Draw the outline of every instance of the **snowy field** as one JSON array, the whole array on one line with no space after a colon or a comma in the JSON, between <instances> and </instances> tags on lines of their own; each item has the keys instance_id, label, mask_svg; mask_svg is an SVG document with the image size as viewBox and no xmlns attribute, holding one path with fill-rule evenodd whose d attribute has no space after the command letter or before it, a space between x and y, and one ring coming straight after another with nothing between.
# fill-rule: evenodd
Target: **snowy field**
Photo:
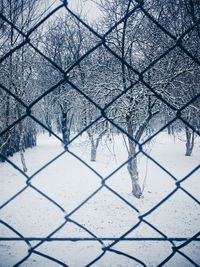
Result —
<instances>
[{"instance_id":1,"label":"snowy field","mask_svg":"<svg viewBox=\"0 0 200 267\"><path fill-rule=\"evenodd\" d=\"M138 159L141 186L144 188L143 198L139 199L134 198L131 193L131 183L126 164L106 181L106 185L118 194L122 196L123 200L114 194L107 188L102 186L101 179L74 156L66 152L50 165L36 174L30 182L32 187L28 187L10 202L4 205L0 212L0 219L15 229L24 237L45 238L60 226L64 225L50 238L77 238L81 237L88 238L92 237L86 229L100 238L115 238L121 236L139 222L138 216L146 213L171 192L176 188L175 181L152 161L139 154ZM199 232L200 207L197 203L200 199L200 171L199 169L181 184L182 188L188 191L197 201L192 200L183 190L179 189L165 202L148 216L144 217L146 221L140 223L136 229L128 234L126 238L142 238L155 237L162 238L163 236L145 222L151 223L168 237L188 238ZM60 266L59 262L52 261L38 254L42 253L62 262L67 266L74 267L85 266L103 253L102 247L110 245L113 240L104 240L102 245L99 241L60 241L46 242L34 249L36 250L19 266L48 267ZM116 243L112 248L123 253L117 254L108 250L93 266L105 267L116 266L130 267L141 266L157 266L172 253L172 244L168 241L132 241L127 240ZM147 153L178 179L181 179L199 164L200 154L200 143L197 139L194 151L191 157L184 156L185 150L185 144L177 138L176 139L162 132L146 149ZM110 174L127 159L127 155L122 136L116 136L113 144L110 140L103 140L97 155L97 162L90 162L90 150L88 142L82 136L70 146L70 150L93 168L104 178ZM49 138L46 134L42 134L38 141L38 146L25 152L25 157L28 170L27 175L31 176L50 160L63 151L61 144L53 137ZM6 163L0 163L0 206L26 186L26 178L10 165ZM0 241L0 267L11 267L28 255L29 245L22 241ZM196 262L196 266L200 266L200 242L194 241L179 250ZM195 266L178 252L163 266L174 267ZM0 227L0 237L19 237L1 222ZM36 191L34 187L48 196L63 208L63 211ZM102 188L81 207L75 211L75 208L99 188ZM15 154L10 160L22 168L19 155ZM124 253L141 260L144 264L134 261L122 254ZM40 240L29 241L32 247L36 246ZM69 212L71 221L66 222L65 217ZM174 245L179 245L183 242L175 241ZM138 209L139 213L134 210L131 205ZM125 201L130 202L128 206ZM78 225L83 225L85 229Z\"/></svg>"}]
</instances>

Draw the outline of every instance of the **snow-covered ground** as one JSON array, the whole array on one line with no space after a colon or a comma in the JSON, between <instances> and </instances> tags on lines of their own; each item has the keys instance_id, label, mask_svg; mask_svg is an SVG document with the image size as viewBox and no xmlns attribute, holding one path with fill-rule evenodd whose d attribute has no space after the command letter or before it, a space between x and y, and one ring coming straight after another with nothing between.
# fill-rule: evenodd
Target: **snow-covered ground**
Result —
<instances>
[{"instance_id":1,"label":"snow-covered ground","mask_svg":"<svg viewBox=\"0 0 200 267\"><path fill-rule=\"evenodd\" d=\"M63 151L62 145L54 138L44 134L39 137L38 146L25 152L25 157L28 170L28 176L34 175L29 186L26 187L26 178L8 163L0 163L0 170L0 219L18 231L24 237L32 237L41 238L46 237L60 226L64 224L51 238L75 238L83 237L88 238L92 237L88 230L100 238L116 238L121 236L139 222L138 216L145 214L177 187L173 178L145 156L138 154L138 161L141 186L144 187L143 198L139 199L134 198L131 193L131 183L126 164L106 181L106 187L102 187L101 180L94 172L77 159L75 155L82 159L104 178L110 174L127 159L127 155L122 136L116 136L114 143L107 139L103 141L98 151L97 162L90 162L90 150L89 145L84 136L77 139L70 147L74 155L67 152L35 175L34 173L57 155ZM144 218L135 230L127 234L126 238L142 238L155 237L162 238L163 236L150 226L148 222L170 238L177 237L188 238L196 234L199 230L200 206L198 202L200 198L200 168L181 184L182 188L188 191L197 201L189 197L182 189L178 189L170 198ZM73 267L85 266L103 253L102 248L114 242L110 240L103 240L103 244L97 241L56 241L46 242L35 248L36 253L33 253L20 266L48 267L59 266L59 264L41 256L37 253L42 253ZM130 267L139 266L157 266L172 253L172 244L168 241L133 241L127 240L116 243L111 249L119 251L141 260L145 265L131 259L121 254L117 254L112 251L107 251L93 266L105 267L116 266ZM153 142L145 148L148 154L157 161L173 175L180 180L199 164L200 154L200 143L197 139L192 157L184 157L184 143L177 138L170 137L165 133L160 133ZM29 246L24 241L0 241L0 267L11 267L28 255ZM182 252L200 266L200 242L194 240L180 250ZM163 266L195 266L178 252ZM14 232L1 222L0 227L0 237L18 237ZM15 154L10 160L22 168L19 155ZM83 202L96 190L98 190L96 194L77 210L74 209ZM58 207L43 196L36 189L48 196L63 208ZM6 203L8 199L14 196L25 187L25 189L10 202ZM39 240L29 241L32 248L38 244ZM71 221L66 222L65 217L69 212ZM183 241L175 241L174 245L179 246ZM111 190L120 195L123 199L114 194ZM139 211L134 210L131 206L136 207ZM84 225L84 229L79 224Z\"/></svg>"}]
</instances>

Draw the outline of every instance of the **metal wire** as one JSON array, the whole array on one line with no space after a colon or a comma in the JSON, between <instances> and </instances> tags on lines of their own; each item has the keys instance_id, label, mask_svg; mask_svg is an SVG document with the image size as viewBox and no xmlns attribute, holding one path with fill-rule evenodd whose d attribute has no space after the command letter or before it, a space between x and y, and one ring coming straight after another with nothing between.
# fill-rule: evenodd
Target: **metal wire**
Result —
<instances>
[{"instance_id":1,"label":"metal wire","mask_svg":"<svg viewBox=\"0 0 200 267\"><path fill-rule=\"evenodd\" d=\"M137 153L122 164L106 177L103 177L82 159L70 150L65 150L44 165L33 174L29 176L15 164L0 153L0 157L24 176L26 180L24 187L0 206L0 210L4 208L24 191L31 188L48 200L63 213L64 222L45 237L25 237L13 227L4 221L0 220L0 222L18 236L16 237L1 237L0 241L24 241L27 246L27 255L13 266L19 266L23 263L33 254L46 258L62 266L68 266L57 259L36 250L45 242L62 241L66 242L71 241L75 242L80 241L97 241L101 245L102 249L94 260L85 266L91 266L103 257L108 251L117 254L122 255L143 266L147 265L139 259L113 248L118 242L125 241L135 242L144 241L165 241L170 243L172 251L158 266L162 266L170 260L174 255L179 254L189 261L194 266L200 266L180 249L195 241L200 241L200 231L191 237L169 237L158 228L146 220L150 214L166 202L180 190L200 206L200 201L196 198L188 191L181 184L200 168L200 164L185 176L179 180L156 160L142 149L149 142L165 129L177 120L180 120L198 135L200 135L199 130L197 129L182 116L182 112L200 97L200 93L193 98L178 109L171 103L164 99L162 95L155 91L145 78L144 74L154 66L158 62L165 57L177 47L190 58L200 67L200 61L189 52L182 42L183 38L195 28L200 22L199 19L181 35L178 39L155 19L144 7L144 1L137 1L137 5L133 9L128 11L124 16L103 35L100 34L90 26L70 9L66 1L62 1L60 5L54 9L33 27L26 34L10 21L0 12L0 18L8 24L14 29L23 37L23 41L0 58L0 63L10 56L23 46L28 45L44 58L62 74L62 79L35 99L33 102L28 105L21 99L0 83L0 88L13 98L26 109L26 113L11 124L0 133L0 137L26 118L29 117L63 143L63 141L57 134L45 125L31 113L33 107L43 98L55 90L62 84L69 84L74 90L80 94L91 103L99 110L101 115L93 121L69 141L68 145L78 138L84 132L101 119L104 118L112 125L138 145L139 149ZM93 35L99 39L99 42L82 56L71 66L66 70L64 70L48 57L38 48L33 45L31 35L35 30L52 16L60 9L63 9L74 17L83 27L88 29ZM79 87L72 82L67 75L72 70L87 57L102 46L129 69L137 75L137 80L118 95L103 108L82 91ZM91 170L101 182L100 186L74 209L68 213L63 207L50 197L36 187L32 185L32 180L41 172L67 152L77 159L87 168ZM172 119L156 132L141 143L137 141L111 119L106 114L107 109L130 90L139 82L143 84L151 93L165 105L177 114ZM136 10L140 10L150 21L173 41L173 45L155 59L142 71L135 69L111 48L107 43L107 37L118 25L126 20L134 14ZM174 186L173 190L152 208L143 214L132 204L108 185L107 181L125 165L140 154L142 154L164 171L174 182ZM122 235L116 238L104 237L100 237L84 226L76 221L71 219L71 216L84 206L87 202L100 192L104 187L108 190L138 214L138 222ZM85 238L81 237L73 238L57 238L52 236L68 223L74 224L88 233L90 237ZM127 235L137 229L142 222L147 225L163 237L142 237L129 238ZM40 241L36 245L32 246L30 241ZM176 246L174 241L182 241L181 245ZM104 241L113 241L107 246Z\"/></svg>"}]
</instances>

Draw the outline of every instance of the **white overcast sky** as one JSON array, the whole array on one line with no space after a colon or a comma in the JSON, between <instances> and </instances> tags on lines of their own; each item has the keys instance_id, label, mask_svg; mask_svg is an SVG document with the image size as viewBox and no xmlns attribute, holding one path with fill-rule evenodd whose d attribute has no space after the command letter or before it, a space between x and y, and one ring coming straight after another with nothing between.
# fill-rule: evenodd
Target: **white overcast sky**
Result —
<instances>
[{"instance_id":1,"label":"white overcast sky","mask_svg":"<svg viewBox=\"0 0 200 267\"><path fill-rule=\"evenodd\" d=\"M86 16L89 22L92 23L96 20L101 16L101 12L97 4L94 3L99 1L101 0L68 0L68 7L75 13L79 14L82 12L81 18ZM59 5L61 4L61 0L39 0L42 1L38 3L41 3L40 10L39 12L44 16L48 14L48 13ZM65 9L62 9L58 11L57 10L56 14L62 13L62 14L66 12Z\"/></svg>"},{"instance_id":2,"label":"white overcast sky","mask_svg":"<svg viewBox=\"0 0 200 267\"><path fill-rule=\"evenodd\" d=\"M68 0L68 3L69 7L73 9L73 10L78 12L79 14L81 10L82 10L87 17L90 22L92 22L96 20L100 15L100 11L97 4L95 4L95 2L91 0Z\"/></svg>"}]
</instances>

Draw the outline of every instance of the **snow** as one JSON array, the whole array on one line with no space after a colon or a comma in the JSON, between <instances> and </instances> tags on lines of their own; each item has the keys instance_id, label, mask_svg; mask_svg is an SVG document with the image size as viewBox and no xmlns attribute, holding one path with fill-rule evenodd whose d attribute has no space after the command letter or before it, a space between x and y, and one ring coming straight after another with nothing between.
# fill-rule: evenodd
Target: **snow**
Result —
<instances>
[{"instance_id":1,"label":"snow","mask_svg":"<svg viewBox=\"0 0 200 267\"><path fill-rule=\"evenodd\" d=\"M40 134L37 147L25 151L25 157L28 170L27 176L32 177L27 186L26 178L8 163L0 163L0 170L0 219L16 230L25 237L33 237L44 238L63 225L51 238L91 238L91 232L98 237L105 238L117 238L127 232L126 238L132 238L153 237L162 238L163 236L150 226L149 223L169 237L189 238L196 234L199 230L200 207L199 202L200 198L199 169L181 184L180 188L166 201L148 215L146 214L165 197L176 189L175 180L152 161L140 153L138 157L140 180L142 187L144 186L143 198L139 199L134 198L131 193L131 184L126 165L121 168L108 179L103 187L101 178L106 178L127 159L127 153L121 135L115 136L114 144L111 140L103 139L97 154L97 162L90 162L90 149L89 144L84 135L73 142L69 149L75 154L64 153L61 144L54 137L50 137L46 134ZM45 242L36 248L34 252L20 266L27 267L32 266L36 267L59 266L59 264L41 256L37 252L50 256L72 267L85 266L103 253L102 246L108 246L113 242L109 240L103 240L103 245L97 241L62 241ZM93 266L121 266L125 267L142 266L140 263L125 256L127 254L140 260L148 266L157 266L172 253L172 244L168 241L135 241L125 240L117 243L98 260ZM200 151L200 141L196 139L195 149L191 157L184 156L184 143L177 138L175 139L165 133L160 133L153 142L144 148L147 153L171 173L176 179L180 180L199 165ZM24 241L0 241L0 267L7 267L12 266L28 255L29 246ZM196 264L200 266L200 258L199 253L200 245L198 241L193 241L179 251L192 259ZM167 266L194 266L178 252L164 265ZM0 227L0 237L18 237L13 231L1 222ZM22 169L19 154L15 154L10 160ZM45 168L40 170L45 164L61 153L63 154ZM21 189L25 189L11 201L7 203L8 198L15 196ZM76 158L79 157L94 170L94 172ZM29 241L32 247L38 244L39 240ZM60 206L57 206L43 195L48 196ZM174 245L179 246L183 241L174 241ZM85 204L76 209L75 208L88 198ZM195 199L188 196L183 190L188 191ZM144 215L143 222L139 220L138 215ZM132 231L128 232L136 224L139 225ZM70 220L66 222L66 216L70 214ZM112 249L121 253L116 255ZM120 195L122 199L117 196L113 191ZM92 195L96 190L97 194ZM139 210L138 213L133 207Z\"/></svg>"}]
</instances>

